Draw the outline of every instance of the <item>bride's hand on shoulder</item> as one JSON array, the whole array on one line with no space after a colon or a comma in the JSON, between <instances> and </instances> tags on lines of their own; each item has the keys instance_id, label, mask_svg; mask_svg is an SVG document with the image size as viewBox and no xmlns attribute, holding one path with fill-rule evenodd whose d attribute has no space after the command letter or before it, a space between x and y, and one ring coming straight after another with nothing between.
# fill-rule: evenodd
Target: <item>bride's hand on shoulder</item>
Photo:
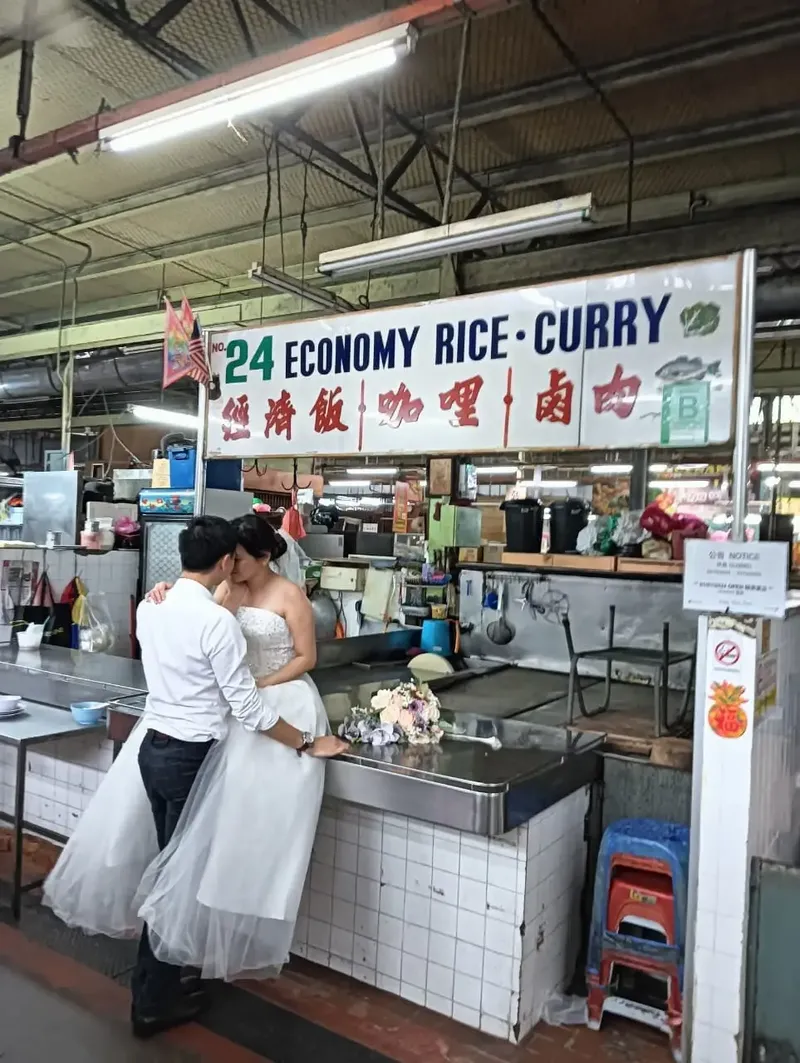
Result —
<instances>
[{"instance_id":1,"label":"bride's hand on shoulder","mask_svg":"<svg viewBox=\"0 0 800 1063\"><path fill-rule=\"evenodd\" d=\"M311 747L308 751L311 756L321 759L328 759L333 758L349 750L350 744L346 741L334 735L326 735L317 738Z\"/></svg>"},{"instance_id":2,"label":"bride's hand on shoulder","mask_svg":"<svg viewBox=\"0 0 800 1063\"><path fill-rule=\"evenodd\" d=\"M172 589L173 584L165 581L161 581L154 586L145 596L145 600L153 604L161 604L165 600L167 593Z\"/></svg>"}]
</instances>

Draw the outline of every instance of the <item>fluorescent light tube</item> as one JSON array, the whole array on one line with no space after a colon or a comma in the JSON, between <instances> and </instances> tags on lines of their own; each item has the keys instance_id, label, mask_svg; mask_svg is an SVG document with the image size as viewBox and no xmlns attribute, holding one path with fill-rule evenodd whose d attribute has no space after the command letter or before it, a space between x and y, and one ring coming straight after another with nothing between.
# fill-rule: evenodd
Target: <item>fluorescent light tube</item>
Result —
<instances>
[{"instance_id":1,"label":"fluorescent light tube","mask_svg":"<svg viewBox=\"0 0 800 1063\"><path fill-rule=\"evenodd\" d=\"M506 465L508 466L494 466L478 467L476 471L478 476L489 476L509 474L516 474L518 470L517 466Z\"/></svg>"},{"instance_id":2,"label":"fluorescent light tube","mask_svg":"<svg viewBox=\"0 0 800 1063\"><path fill-rule=\"evenodd\" d=\"M649 465L649 471L653 473L661 473L666 472L669 467L667 463L654 463Z\"/></svg>"},{"instance_id":3,"label":"fluorescent light tube","mask_svg":"<svg viewBox=\"0 0 800 1063\"><path fill-rule=\"evenodd\" d=\"M594 474L623 474L630 473L633 467L632 464L610 464L608 465L594 465L590 466L590 472Z\"/></svg>"},{"instance_id":4,"label":"fluorescent light tube","mask_svg":"<svg viewBox=\"0 0 800 1063\"><path fill-rule=\"evenodd\" d=\"M649 482L648 487L656 489L668 489L677 487L682 488L706 488L710 486L710 481L706 479L688 480L690 479L680 480L654 480Z\"/></svg>"},{"instance_id":5,"label":"fluorescent light tube","mask_svg":"<svg viewBox=\"0 0 800 1063\"><path fill-rule=\"evenodd\" d=\"M387 70L412 49L415 37L409 23L386 31L288 63L153 111L148 114L101 129L101 139L116 151L124 152L161 143L196 131L227 125L237 120L334 89L339 86Z\"/></svg>"},{"instance_id":6,"label":"fluorescent light tube","mask_svg":"<svg viewBox=\"0 0 800 1063\"><path fill-rule=\"evenodd\" d=\"M151 423L160 424L197 429L199 424L197 416L160 407L152 407L141 405L130 405L129 412L138 419Z\"/></svg>"},{"instance_id":7,"label":"fluorescent light tube","mask_svg":"<svg viewBox=\"0 0 800 1063\"><path fill-rule=\"evenodd\" d=\"M255 263L248 274L251 279L279 292L292 295L304 302L324 310L340 313L352 312L357 308L331 292L308 283L272 267Z\"/></svg>"},{"instance_id":8,"label":"fluorescent light tube","mask_svg":"<svg viewBox=\"0 0 800 1063\"><path fill-rule=\"evenodd\" d=\"M709 466L707 462L700 462L698 463L681 463L674 466L674 469L680 471L696 471L705 469Z\"/></svg>"},{"instance_id":9,"label":"fluorescent light tube","mask_svg":"<svg viewBox=\"0 0 800 1063\"><path fill-rule=\"evenodd\" d=\"M793 480L788 482L788 487L793 490L800 489L800 480Z\"/></svg>"},{"instance_id":10,"label":"fluorescent light tube","mask_svg":"<svg viewBox=\"0 0 800 1063\"><path fill-rule=\"evenodd\" d=\"M797 473L795 472L800 472L800 463L796 462L779 462L775 467L775 471L779 473L790 472Z\"/></svg>"},{"instance_id":11,"label":"fluorescent light tube","mask_svg":"<svg viewBox=\"0 0 800 1063\"><path fill-rule=\"evenodd\" d=\"M366 488L370 486L371 482L370 480L333 480L328 482L328 486L336 488Z\"/></svg>"},{"instance_id":12,"label":"fluorescent light tube","mask_svg":"<svg viewBox=\"0 0 800 1063\"><path fill-rule=\"evenodd\" d=\"M392 475L398 473L398 467L379 467L364 466L360 467L348 468L346 471L348 476L361 476L368 474L375 476L379 476Z\"/></svg>"},{"instance_id":13,"label":"fluorescent light tube","mask_svg":"<svg viewBox=\"0 0 800 1063\"><path fill-rule=\"evenodd\" d=\"M764 485L768 487L773 487L778 486L781 482L781 476L770 476L765 478Z\"/></svg>"},{"instance_id":14,"label":"fluorescent light tube","mask_svg":"<svg viewBox=\"0 0 800 1063\"><path fill-rule=\"evenodd\" d=\"M532 480L528 481L519 481L518 486L541 488L556 488L569 489L577 486L577 480L543 480L535 481Z\"/></svg>"},{"instance_id":15,"label":"fluorescent light tube","mask_svg":"<svg viewBox=\"0 0 800 1063\"><path fill-rule=\"evenodd\" d=\"M524 241L536 236L549 235L581 229L592 223L592 195L583 195L496 213L464 221L418 231L323 253L318 260L318 272L331 276L345 276L378 268L398 266L465 251Z\"/></svg>"}]
</instances>

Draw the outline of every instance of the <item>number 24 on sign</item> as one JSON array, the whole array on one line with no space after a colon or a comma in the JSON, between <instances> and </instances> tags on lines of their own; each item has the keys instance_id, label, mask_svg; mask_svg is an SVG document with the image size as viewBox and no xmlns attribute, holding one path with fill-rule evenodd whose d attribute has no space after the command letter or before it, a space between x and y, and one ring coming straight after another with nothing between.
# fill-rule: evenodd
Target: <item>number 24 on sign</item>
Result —
<instances>
[{"instance_id":1,"label":"number 24 on sign","mask_svg":"<svg viewBox=\"0 0 800 1063\"><path fill-rule=\"evenodd\" d=\"M260 372L265 382L270 382L274 365L272 350L272 336L264 336L259 343L255 353L250 358L250 350L248 342L243 339L233 339L226 345L226 358L225 383L229 385L245 383L248 379L248 372Z\"/></svg>"}]
</instances>

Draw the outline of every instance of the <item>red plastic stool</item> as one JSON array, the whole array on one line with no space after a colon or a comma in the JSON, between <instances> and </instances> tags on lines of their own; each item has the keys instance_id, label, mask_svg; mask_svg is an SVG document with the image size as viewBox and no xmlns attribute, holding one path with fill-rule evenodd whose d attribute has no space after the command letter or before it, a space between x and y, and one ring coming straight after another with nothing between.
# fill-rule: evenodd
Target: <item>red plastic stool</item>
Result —
<instances>
[{"instance_id":1,"label":"red plastic stool","mask_svg":"<svg viewBox=\"0 0 800 1063\"><path fill-rule=\"evenodd\" d=\"M588 982L588 1027L599 1031L604 1013L617 1014L659 1030L668 1036L673 1057L679 1063L681 1055L682 1013L682 997L680 989L680 975L676 965L664 965L640 955L617 950L610 950L603 953L599 978L590 975ZM667 982L666 1002L664 1009L616 995L613 990L614 968L617 964Z\"/></svg>"},{"instance_id":2,"label":"red plastic stool","mask_svg":"<svg viewBox=\"0 0 800 1063\"><path fill-rule=\"evenodd\" d=\"M609 895L606 928L613 933L622 933L622 925L626 920L640 926L660 929L665 944L675 945L675 905L671 877L660 873L620 867L612 877Z\"/></svg>"}]
</instances>

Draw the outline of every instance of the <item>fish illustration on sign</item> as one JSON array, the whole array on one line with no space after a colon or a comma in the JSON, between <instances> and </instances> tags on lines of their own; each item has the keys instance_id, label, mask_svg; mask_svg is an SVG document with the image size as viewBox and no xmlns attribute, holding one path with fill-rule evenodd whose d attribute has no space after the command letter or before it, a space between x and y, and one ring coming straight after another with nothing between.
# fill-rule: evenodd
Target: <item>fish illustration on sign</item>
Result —
<instances>
[{"instance_id":1,"label":"fish illustration on sign","mask_svg":"<svg viewBox=\"0 0 800 1063\"><path fill-rule=\"evenodd\" d=\"M676 382L699 381L707 377L720 377L720 360L708 363L704 363L701 358L681 355L664 364L657 370L655 375L661 380L672 383Z\"/></svg>"}]
</instances>

